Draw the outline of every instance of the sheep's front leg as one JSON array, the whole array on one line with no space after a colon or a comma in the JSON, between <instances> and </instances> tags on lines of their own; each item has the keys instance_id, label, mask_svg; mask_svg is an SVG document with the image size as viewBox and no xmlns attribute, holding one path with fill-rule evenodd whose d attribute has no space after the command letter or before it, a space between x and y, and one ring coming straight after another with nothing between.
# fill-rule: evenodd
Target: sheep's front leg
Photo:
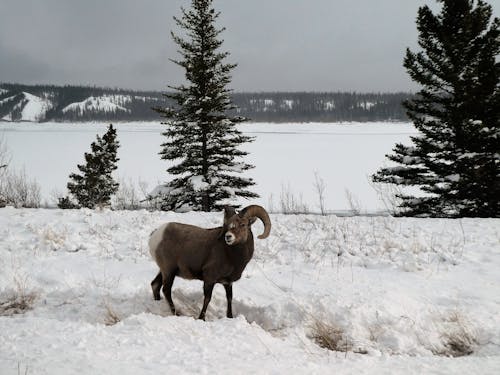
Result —
<instances>
[{"instance_id":1,"label":"sheep's front leg","mask_svg":"<svg viewBox=\"0 0 500 375\"><path fill-rule=\"evenodd\" d=\"M205 320L205 314L209 303L211 299L213 289L215 284L214 283L210 283L204 282L204 288L203 286L204 292L204 301L202 309L198 319Z\"/></svg>"},{"instance_id":2,"label":"sheep's front leg","mask_svg":"<svg viewBox=\"0 0 500 375\"><path fill-rule=\"evenodd\" d=\"M233 294L232 287L232 283L227 283L229 284L224 284L225 292L226 290L227 304L227 318L233 318L232 309L232 300Z\"/></svg>"},{"instance_id":3,"label":"sheep's front leg","mask_svg":"<svg viewBox=\"0 0 500 375\"><path fill-rule=\"evenodd\" d=\"M171 295L171 291L172 287L175 277L175 272L170 272L170 273L163 275L163 294L164 294L173 315L176 315L176 311Z\"/></svg>"}]
</instances>

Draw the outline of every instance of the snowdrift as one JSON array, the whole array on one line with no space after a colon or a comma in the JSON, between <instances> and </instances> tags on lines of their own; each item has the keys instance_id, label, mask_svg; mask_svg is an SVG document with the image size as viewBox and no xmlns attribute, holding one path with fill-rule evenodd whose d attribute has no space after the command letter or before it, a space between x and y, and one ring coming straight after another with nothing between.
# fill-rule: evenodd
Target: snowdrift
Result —
<instances>
[{"instance_id":1,"label":"snowdrift","mask_svg":"<svg viewBox=\"0 0 500 375\"><path fill-rule=\"evenodd\" d=\"M0 213L0 374L15 374L19 371L40 374L73 374L202 373L403 373L496 373L500 365L500 252L498 219L408 219L384 217L286 216L272 214L273 228L269 239L256 241L256 253L240 280L234 284L234 319L225 319L225 296L222 286L216 286L205 322L195 320L203 301L201 282L175 279L173 297L183 316L171 316L164 299L154 302L149 285L157 270L148 253L147 240L151 231L165 221L179 221L207 227L220 225L223 213L118 212L85 210L36 210L4 208ZM333 351L326 348L325 337L337 346ZM255 224L254 233L263 229Z\"/></svg>"}]
</instances>

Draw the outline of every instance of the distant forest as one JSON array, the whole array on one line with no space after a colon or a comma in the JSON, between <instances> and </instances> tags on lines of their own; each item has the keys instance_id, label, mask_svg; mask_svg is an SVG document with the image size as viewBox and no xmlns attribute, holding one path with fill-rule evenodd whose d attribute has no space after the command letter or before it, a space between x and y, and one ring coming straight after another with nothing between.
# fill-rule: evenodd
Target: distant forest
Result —
<instances>
[{"instance_id":1,"label":"distant forest","mask_svg":"<svg viewBox=\"0 0 500 375\"><path fill-rule=\"evenodd\" d=\"M45 103L43 112L37 117L37 121L59 121L63 122L82 121L160 121L157 113L153 111L152 107L173 105L174 104L159 91L139 91L111 88L80 86L26 85L5 83L0 85L0 119L12 121L22 120L22 111L32 97L25 93L37 97L36 101ZM259 93L232 93L232 99L237 108L233 114L246 117L255 122L330 122L353 121L361 122L378 121L407 121L407 117L401 103L413 95L409 93L367 93L345 92L261 92Z\"/></svg>"}]
</instances>

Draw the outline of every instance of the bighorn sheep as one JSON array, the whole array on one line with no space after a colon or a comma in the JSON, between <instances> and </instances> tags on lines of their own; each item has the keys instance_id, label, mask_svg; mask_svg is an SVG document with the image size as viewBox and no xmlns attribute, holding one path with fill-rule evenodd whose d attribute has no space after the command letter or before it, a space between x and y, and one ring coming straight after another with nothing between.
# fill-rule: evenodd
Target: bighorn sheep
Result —
<instances>
[{"instance_id":1,"label":"bighorn sheep","mask_svg":"<svg viewBox=\"0 0 500 375\"><path fill-rule=\"evenodd\" d=\"M186 279L198 279L203 281L204 299L203 305L199 318L204 320L207 307L210 301L214 285L220 283L224 284L227 300L227 317L232 319L232 283L240 279L243 271L253 255L254 249L254 242L251 226L258 217L264 223L264 231L258 238L263 239L269 236L271 228L271 221L265 209L256 205L250 205L237 213L234 208L226 206L224 210L224 221L222 227L206 229L191 225L173 222L162 225L151 234L149 241L149 247L151 255L161 270L151 283L154 300L160 300L160 289L163 284L163 293L174 316L176 311L171 295L171 290L176 275Z\"/></svg>"}]
</instances>

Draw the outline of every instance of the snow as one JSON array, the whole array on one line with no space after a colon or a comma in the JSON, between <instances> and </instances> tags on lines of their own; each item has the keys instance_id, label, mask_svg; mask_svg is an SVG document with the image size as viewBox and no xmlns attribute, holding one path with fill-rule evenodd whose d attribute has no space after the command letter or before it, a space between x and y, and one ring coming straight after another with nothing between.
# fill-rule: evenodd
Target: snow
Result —
<instances>
[{"instance_id":1,"label":"snow","mask_svg":"<svg viewBox=\"0 0 500 375\"><path fill-rule=\"evenodd\" d=\"M261 196L255 202L268 207L273 200L274 209L278 209L280 192L289 185L294 195L301 196L311 211L319 211L317 194L313 184L315 170L326 182L325 207L329 210L350 210L345 190L349 190L360 202L362 211L374 212L385 208L369 181L369 176L377 171L387 160L384 156L392 151L396 142L408 144L410 135L417 134L413 125L405 123L343 123L339 124L317 123L290 123L286 124L246 123L237 126L246 135L255 137L255 142L244 145L243 150L250 153L245 160L234 160L234 170L238 171L239 161L251 164L256 167L245 172L245 176L253 179L257 184L251 189ZM79 123L65 124L49 122L41 124L24 124L0 123L0 129L3 133L12 155L11 166L18 168L25 167L27 175L37 180L41 185L43 198L50 203L53 189L64 193L70 172L75 172L76 165L83 162L83 156L97 133L104 134L109 123ZM165 130L165 126L153 122L115 123L120 143L117 177L136 182L140 179L148 184L148 190L172 179L165 171L173 164L160 159L158 154L165 139L159 134ZM247 204L243 198L238 204Z\"/></svg>"},{"instance_id":2,"label":"snow","mask_svg":"<svg viewBox=\"0 0 500 375\"><path fill-rule=\"evenodd\" d=\"M26 92L22 92L23 97L14 107L11 112L5 115L1 120L12 121L12 111L16 110L21 109L21 117L18 121L25 121L36 122L43 118L45 114L52 106L50 101L31 94ZM0 105L15 98L15 96L0 101Z\"/></svg>"},{"instance_id":3,"label":"snow","mask_svg":"<svg viewBox=\"0 0 500 375\"><path fill-rule=\"evenodd\" d=\"M2 118L2 120L11 121L12 121L12 112L14 112L20 110L25 103L22 100L17 102L9 113Z\"/></svg>"},{"instance_id":4,"label":"snow","mask_svg":"<svg viewBox=\"0 0 500 375\"><path fill-rule=\"evenodd\" d=\"M111 96L104 95L106 96L94 97L92 96L80 102L73 103L63 108L62 112L66 113L70 111L80 113L84 113L87 111L101 111L106 113L111 112L115 112L120 111L129 112L131 111L123 107L119 104L125 104L131 100L130 96L116 95L109 95Z\"/></svg>"},{"instance_id":5,"label":"snow","mask_svg":"<svg viewBox=\"0 0 500 375\"><path fill-rule=\"evenodd\" d=\"M42 99L37 96L25 92L22 93L28 102L24 107L20 118L24 121L36 121L44 115L50 107L50 102Z\"/></svg>"},{"instance_id":6,"label":"snow","mask_svg":"<svg viewBox=\"0 0 500 375\"><path fill-rule=\"evenodd\" d=\"M41 98L28 93L23 91L24 96L27 101L26 105L23 108L21 118L22 121L28 121L37 122L41 118L43 118L45 114L51 107L50 101Z\"/></svg>"},{"instance_id":7,"label":"snow","mask_svg":"<svg viewBox=\"0 0 500 375\"><path fill-rule=\"evenodd\" d=\"M478 158L476 157L481 156L481 154L476 152L467 152L459 155L458 159L465 159L470 158L468 159Z\"/></svg>"},{"instance_id":8,"label":"snow","mask_svg":"<svg viewBox=\"0 0 500 375\"><path fill-rule=\"evenodd\" d=\"M154 97L137 96L134 96L135 101L136 100L139 100L145 102L146 100L151 101L158 101L161 99Z\"/></svg>"},{"instance_id":9,"label":"snow","mask_svg":"<svg viewBox=\"0 0 500 375\"><path fill-rule=\"evenodd\" d=\"M290 109L292 109L294 105L294 100L288 99L284 99L282 103L283 103L283 108Z\"/></svg>"},{"instance_id":10,"label":"snow","mask_svg":"<svg viewBox=\"0 0 500 375\"><path fill-rule=\"evenodd\" d=\"M418 157L411 156L405 155L402 160L403 163L406 164L415 164L421 161L422 160Z\"/></svg>"},{"instance_id":11,"label":"snow","mask_svg":"<svg viewBox=\"0 0 500 375\"><path fill-rule=\"evenodd\" d=\"M421 374L426 373L467 373L496 374L500 365L500 273L500 246L498 242L499 219L408 219L384 217L288 216L271 214L272 226L270 238L256 241L256 252L240 280L234 284L233 319L225 318L225 296L222 286L216 286L205 322L195 320L203 299L201 282L175 279L173 297L183 316L171 316L164 299L154 302L149 284L158 270L146 248L150 233L165 222L174 221L207 227L221 225L223 213L121 212L117 211L17 209L8 207L0 210L0 304L17 292L35 293L32 310L9 316L0 316L0 374L30 373L41 374L234 373L366 374L387 373ZM346 353L329 351L318 346L310 337L315 320L331 324L340 329L351 350ZM443 356L451 334L473 338L472 355L458 358ZM262 224L254 224L254 235L262 232Z\"/></svg>"},{"instance_id":12,"label":"snow","mask_svg":"<svg viewBox=\"0 0 500 375\"><path fill-rule=\"evenodd\" d=\"M228 166L230 165L223 164L216 166L211 166L210 165L209 170L219 170L233 172L240 173L244 171L245 165L244 163L234 163L234 165Z\"/></svg>"},{"instance_id":13,"label":"snow","mask_svg":"<svg viewBox=\"0 0 500 375\"><path fill-rule=\"evenodd\" d=\"M445 177L448 181L457 182L460 180L460 175L458 174L451 174L453 175L449 175Z\"/></svg>"},{"instance_id":14,"label":"snow","mask_svg":"<svg viewBox=\"0 0 500 375\"><path fill-rule=\"evenodd\" d=\"M17 95L13 95L13 96L8 97L4 99L0 100L0 105L2 105L8 102L13 100L16 96Z\"/></svg>"},{"instance_id":15,"label":"snow","mask_svg":"<svg viewBox=\"0 0 500 375\"><path fill-rule=\"evenodd\" d=\"M203 176L192 176L189 180L195 191L202 191L209 187L210 185L205 181Z\"/></svg>"},{"instance_id":16,"label":"snow","mask_svg":"<svg viewBox=\"0 0 500 375\"><path fill-rule=\"evenodd\" d=\"M324 109L327 110L331 110L335 109L335 102L333 101L326 101L324 104Z\"/></svg>"},{"instance_id":17,"label":"snow","mask_svg":"<svg viewBox=\"0 0 500 375\"><path fill-rule=\"evenodd\" d=\"M172 194L172 188L164 185L159 185L155 187L148 195L153 198L165 196L170 194L171 192Z\"/></svg>"},{"instance_id":18,"label":"snow","mask_svg":"<svg viewBox=\"0 0 500 375\"><path fill-rule=\"evenodd\" d=\"M361 107L366 110L368 110L375 106L376 104L377 103L369 102L362 102L358 105Z\"/></svg>"}]
</instances>

